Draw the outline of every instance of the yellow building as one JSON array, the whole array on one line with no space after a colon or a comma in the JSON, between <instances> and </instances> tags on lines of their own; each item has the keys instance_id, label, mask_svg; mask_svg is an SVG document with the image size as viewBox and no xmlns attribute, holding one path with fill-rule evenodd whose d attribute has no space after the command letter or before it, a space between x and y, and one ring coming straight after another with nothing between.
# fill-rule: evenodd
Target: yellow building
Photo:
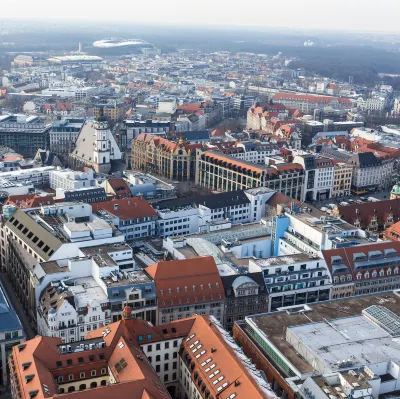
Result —
<instances>
[{"instance_id":1,"label":"yellow building","mask_svg":"<svg viewBox=\"0 0 400 399\"><path fill-rule=\"evenodd\" d=\"M142 133L132 141L132 169L154 174L178 181L194 180L196 155L195 150L199 145L195 144L184 143L182 139L178 143L169 141L161 137L148 134Z\"/></svg>"},{"instance_id":2,"label":"yellow building","mask_svg":"<svg viewBox=\"0 0 400 399\"><path fill-rule=\"evenodd\" d=\"M350 195L351 186L353 169L352 167L344 163L337 163L334 168L334 172L332 192L332 197L337 197L346 196Z\"/></svg>"}]
</instances>

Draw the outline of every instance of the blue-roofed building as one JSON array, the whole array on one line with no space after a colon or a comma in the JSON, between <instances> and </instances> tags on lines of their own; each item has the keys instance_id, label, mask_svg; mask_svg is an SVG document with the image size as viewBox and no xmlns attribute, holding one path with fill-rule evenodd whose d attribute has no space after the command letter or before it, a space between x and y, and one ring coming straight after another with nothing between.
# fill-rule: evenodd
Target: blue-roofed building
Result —
<instances>
[{"instance_id":1,"label":"blue-roofed building","mask_svg":"<svg viewBox=\"0 0 400 399\"><path fill-rule=\"evenodd\" d=\"M25 341L26 337L21 323L6 294L3 286L0 281L0 385L7 386L8 384L8 368L7 359L13 346Z\"/></svg>"}]
</instances>

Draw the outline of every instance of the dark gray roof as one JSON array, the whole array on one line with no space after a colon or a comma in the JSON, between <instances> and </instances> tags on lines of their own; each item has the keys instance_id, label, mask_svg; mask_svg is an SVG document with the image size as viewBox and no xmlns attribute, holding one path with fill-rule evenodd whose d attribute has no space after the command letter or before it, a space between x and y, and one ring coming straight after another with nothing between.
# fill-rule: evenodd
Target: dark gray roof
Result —
<instances>
[{"instance_id":1,"label":"dark gray roof","mask_svg":"<svg viewBox=\"0 0 400 399\"><path fill-rule=\"evenodd\" d=\"M209 132L206 130L202 131L191 131L185 132L184 131L183 136L186 141L208 141L209 139Z\"/></svg>"},{"instance_id":2,"label":"dark gray roof","mask_svg":"<svg viewBox=\"0 0 400 399\"><path fill-rule=\"evenodd\" d=\"M246 195L244 191L232 191L230 192L226 192L204 196L194 197L182 199L176 199L161 201L157 204L158 209L164 209L168 208L171 209L175 208L194 204L198 206L203 205L211 209L217 209L231 206L236 205L241 205L250 203L250 201Z\"/></svg>"},{"instance_id":3,"label":"dark gray roof","mask_svg":"<svg viewBox=\"0 0 400 399\"><path fill-rule=\"evenodd\" d=\"M247 279L249 278L259 285L260 287L260 292L265 291L265 284L263 276L264 275L260 272L256 272L254 273L250 273L238 275L233 275L221 276L221 279L224 286L225 292L227 296L234 295L231 291L232 287L233 289L236 281L241 282L239 283L247 282L243 279ZM232 294L227 294L230 292Z\"/></svg>"},{"instance_id":4,"label":"dark gray roof","mask_svg":"<svg viewBox=\"0 0 400 399\"><path fill-rule=\"evenodd\" d=\"M369 152L362 152L364 153L359 153L355 155L350 159L349 163L353 165L360 166L358 167L363 168L377 166L381 165L381 162L373 153Z\"/></svg>"}]
</instances>

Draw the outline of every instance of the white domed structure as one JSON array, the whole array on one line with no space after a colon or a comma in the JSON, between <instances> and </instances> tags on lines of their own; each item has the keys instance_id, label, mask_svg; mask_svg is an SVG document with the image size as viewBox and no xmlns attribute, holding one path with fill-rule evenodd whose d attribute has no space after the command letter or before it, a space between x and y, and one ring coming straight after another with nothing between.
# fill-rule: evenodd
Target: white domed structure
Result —
<instances>
[{"instance_id":1,"label":"white domed structure","mask_svg":"<svg viewBox=\"0 0 400 399\"><path fill-rule=\"evenodd\" d=\"M138 53L142 48L155 48L152 44L140 39L133 39L111 38L108 38L93 42L93 51L97 54L118 56L119 55L125 55L134 53Z\"/></svg>"}]
</instances>

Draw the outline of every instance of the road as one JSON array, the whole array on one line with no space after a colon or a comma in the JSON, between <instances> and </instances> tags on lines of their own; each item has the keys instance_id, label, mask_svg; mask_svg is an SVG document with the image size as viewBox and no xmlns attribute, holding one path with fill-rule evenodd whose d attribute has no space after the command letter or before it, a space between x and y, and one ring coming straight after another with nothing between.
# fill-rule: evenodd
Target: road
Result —
<instances>
[{"instance_id":1,"label":"road","mask_svg":"<svg viewBox=\"0 0 400 399\"><path fill-rule=\"evenodd\" d=\"M30 325L27 317L14 292L10 282L7 276L2 272L0 272L0 280L2 283L8 297L21 322L25 332L27 339L33 339L36 335Z\"/></svg>"}]
</instances>

